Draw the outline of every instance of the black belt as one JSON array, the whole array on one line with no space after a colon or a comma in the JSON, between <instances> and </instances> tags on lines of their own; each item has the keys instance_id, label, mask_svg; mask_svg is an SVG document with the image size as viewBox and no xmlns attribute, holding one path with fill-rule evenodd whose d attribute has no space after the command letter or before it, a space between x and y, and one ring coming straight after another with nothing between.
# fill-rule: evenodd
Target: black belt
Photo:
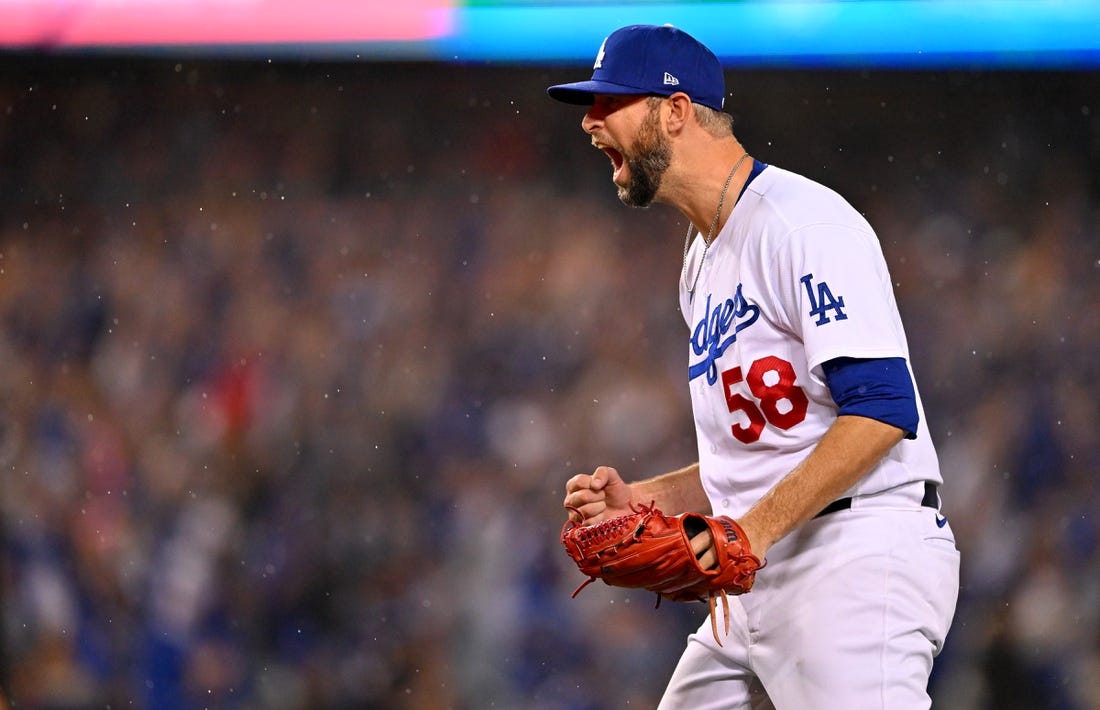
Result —
<instances>
[{"instance_id":1,"label":"black belt","mask_svg":"<svg viewBox=\"0 0 1100 710\"><path fill-rule=\"evenodd\" d=\"M936 509L939 507L938 494L938 485L927 480L924 484L924 494L921 504L924 507ZM851 508L853 499L849 496L835 501L827 506L813 518L821 517L832 513Z\"/></svg>"}]
</instances>

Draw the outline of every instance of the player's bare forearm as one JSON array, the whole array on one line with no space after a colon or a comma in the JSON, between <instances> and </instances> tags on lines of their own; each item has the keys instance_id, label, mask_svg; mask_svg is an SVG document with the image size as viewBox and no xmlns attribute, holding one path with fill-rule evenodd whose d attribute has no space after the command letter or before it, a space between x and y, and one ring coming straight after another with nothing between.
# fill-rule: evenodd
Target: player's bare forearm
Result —
<instances>
[{"instance_id":1,"label":"player's bare forearm","mask_svg":"<svg viewBox=\"0 0 1100 710\"><path fill-rule=\"evenodd\" d=\"M771 545L810 519L864 476L903 438L904 432L894 426L860 416L841 416L836 420L809 455L755 504L739 521L749 539L756 554L763 556Z\"/></svg>"},{"instance_id":2,"label":"player's bare forearm","mask_svg":"<svg viewBox=\"0 0 1100 710\"><path fill-rule=\"evenodd\" d=\"M678 514L688 512L710 514L711 506L701 482L698 462L681 469L631 484L633 502L649 505L652 501L659 509L669 514Z\"/></svg>"}]
</instances>

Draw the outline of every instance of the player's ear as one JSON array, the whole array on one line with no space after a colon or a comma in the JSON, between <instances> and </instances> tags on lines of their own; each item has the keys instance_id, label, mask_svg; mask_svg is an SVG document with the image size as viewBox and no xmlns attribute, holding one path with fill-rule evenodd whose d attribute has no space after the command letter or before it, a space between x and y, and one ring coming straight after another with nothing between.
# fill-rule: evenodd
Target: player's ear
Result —
<instances>
[{"instance_id":1,"label":"player's ear","mask_svg":"<svg viewBox=\"0 0 1100 710\"><path fill-rule=\"evenodd\" d=\"M692 117L694 110L690 97L685 92L676 92L666 98L666 104L668 111L666 121L667 130L672 134L679 133Z\"/></svg>"}]
</instances>

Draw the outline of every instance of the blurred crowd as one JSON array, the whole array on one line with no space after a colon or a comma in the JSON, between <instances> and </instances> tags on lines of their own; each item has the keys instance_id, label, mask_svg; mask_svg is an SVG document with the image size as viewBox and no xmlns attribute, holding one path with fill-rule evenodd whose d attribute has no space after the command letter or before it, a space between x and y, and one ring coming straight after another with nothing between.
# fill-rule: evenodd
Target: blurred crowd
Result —
<instances>
[{"instance_id":1,"label":"blurred crowd","mask_svg":"<svg viewBox=\"0 0 1100 710\"><path fill-rule=\"evenodd\" d=\"M546 100L545 85L585 74L584 68L292 63L14 55L0 58L0 687L14 708L529 708L595 710L654 706L688 633L705 619L706 605L654 604L648 595L594 585L569 598L582 579L559 546L564 481L606 463L630 477L660 473L693 460L694 443L685 385L686 331L676 301L684 220L666 209L628 210L615 199L608 166L579 130L581 112ZM838 188L877 228L892 270L926 410L946 480L942 496L963 553L963 586L954 628L932 679L936 707L1075 710L1100 707L1100 446L1100 109L1097 77L1089 74L880 73L876 72L729 72L738 135L754 156Z\"/></svg>"}]
</instances>

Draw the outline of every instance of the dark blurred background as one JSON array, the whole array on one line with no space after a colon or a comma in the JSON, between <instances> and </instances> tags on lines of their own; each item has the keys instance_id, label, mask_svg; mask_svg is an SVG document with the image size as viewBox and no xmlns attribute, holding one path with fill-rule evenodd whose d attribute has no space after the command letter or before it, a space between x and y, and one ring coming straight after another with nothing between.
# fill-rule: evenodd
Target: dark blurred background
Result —
<instances>
[{"instance_id":1,"label":"dark blurred background","mask_svg":"<svg viewBox=\"0 0 1100 710\"><path fill-rule=\"evenodd\" d=\"M607 463L635 478L693 461L694 438L685 386L685 327L676 302L684 219L664 207L632 212L616 199L607 162L579 130L582 111L546 99L547 84L586 76L586 69L402 63L359 64L0 54L0 402L0 685L15 708L531 708L593 710L654 706L688 633L706 618L706 605L653 605L653 597L595 585L569 599L581 579L558 544L565 479ZM1100 79L1097 72L758 70L727 73L738 134L753 156L834 186L871 219L887 252L945 482L943 500L963 553L963 585L955 624L932 680L936 708L1100 709L1100 560L1097 423L1100 406Z\"/></svg>"}]
</instances>

